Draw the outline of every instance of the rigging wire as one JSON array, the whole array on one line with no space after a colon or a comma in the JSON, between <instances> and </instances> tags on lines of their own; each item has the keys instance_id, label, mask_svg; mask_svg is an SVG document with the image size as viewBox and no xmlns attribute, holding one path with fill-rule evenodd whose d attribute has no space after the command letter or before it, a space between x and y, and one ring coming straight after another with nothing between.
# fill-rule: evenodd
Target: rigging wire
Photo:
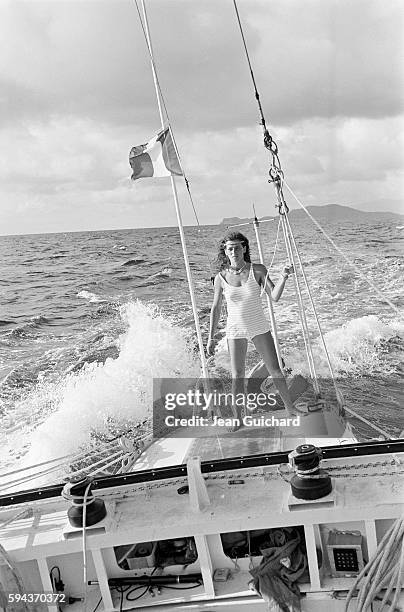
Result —
<instances>
[{"instance_id":1,"label":"rigging wire","mask_svg":"<svg viewBox=\"0 0 404 612\"><path fill-rule=\"evenodd\" d=\"M149 55L149 58L154 68L156 77L156 81L159 93L166 118L179 164L184 180L197 225L199 234L201 232L201 226L194 201L191 191L189 181L184 169L172 126L172 125L158 76L153 55L150 48L142 16L138 4L138 0L134 0L138 14L139 19L144 37ZM206 244L203 237L202 239L211 272L212 273L214 266L208 254L209 250L206 248Z\"/></svg>"},{"instance_id":2,"label":"rigging wire","mask_svg":"<svg viewBox=\"0 0 404 612\"><path fill-rule=\"evenodd\" d=\"M257 101L262 126L264 133L264 145L272 155L272 164L269 171L270 181L274 183L277 191L278 201L278 207L284 233L285 243L289 258L293 258L293 252L292 247L289 243L291 237L300 266L303 278L320 335L321 342L334 386L338 402L340 406L344 405L343 395L337 385L332 366L310 290L290 223L287 214L289 210L286 204L283 193L283 184L285 184L291 194L340 255L353 267L375 292L385 302L399 315L399 310L375 285L367 276L360 272L356 268L300 201L285 180L278 154L278 147L268 132L254 74L252 67L236 1L233 1L234 6L254 89L254 94ZM296 273L294 277L299 306L299 310L302 326L303 335L310 372L314 384L317 384L314 361L310 343L310 336L305 314L301 292ZM358 418L362 418L352 411L347 411Z\"/></svg>"},{"instance_id":3,"label":"rigging wire","mask_svg":"<svg viewBox=\"0 0 404 612\"><path fill-rule=\"evenodd\" d=\"M285 221L285 217L289 211L283 193L283 179L284 175L278 154L278 148L276 143L272 138L267 128L258 90L241 21L236 1L237 0L233 0L234 7L244 47L250 73L254 88L254 94L258 105L261 123L264 135L264 146L271 154L272 160L269 172L270 177L269 181L274 183L277 193L278 202L277 206L279 213L284 236L286 250L288 255L289 261L294 264L294 257L289 234ZM301 324L303 337L310 374L315 388L316 395L319 396L320 392L311 346L309 329L307 323L300 287L296 272L296 267L294 266L295 270L294 279L295 288L298 302L299 316Z\"/></svg>"},{"instance_id":4,"label":"rigging wire","mask_svg":"<svg viewBox=\"0 0 404 612\"><path fill-rule=\"evenodd\" d=\"M288 183L284 179L284 183L288 190L299 205L318 228L334 248L344 259L359 275L375 292L379 296L381 300L388 304L396 314L400 314L399 310L391 300L384 295L373 282L354 265L343 251L339 247L335 242L322 227L318 221L313 217L294 192Z\"/></svg>"},{"instance_id":5,"label":"rigging wire","mask_svg":"<svg viewBox=\"0 0 404 612\"><path fill-rule=\"evenodd\" d=\"M284 175L278 153L278 147L267 129L259 94L256 83L255 78L250 59L242 25L237 5L236 0L233 0L234 7L240 31L249 68L254 87L254 94L258 105L262 128L263 128L264 142L265 148L271 153L272 161L269 172L270 177L269 182L273 182L276 186L279 203L278 207L280 215L281 214L287 213L289 210L283 195L281 180L282 180Z\"/></svg>"},{"instance_id":6,"label":"rigging wire","mask_svg":"<svg viewBox=\"0 0 404 612\"><path fill-rule=\"evenodd\" d=\"M274 249L271 261L267 269L268 270L267 274L269 274L269 272L273 264L275 257L277 249L278 242L279 236L280 227L281 223L281 217L279 217L278 222L277 232L276 236Z\"/></svg>"},{"instance_id":7,"label":"rigging wire","mask_svg":"<svg viewBox=\"0 0 404 612\"><path fill-rule=\"evenodd\" d=\"M342 393L336 383L335 377L330 358L319 321L316 309L304 269L304 267L299 253L288 217L285 214L285 221L287 225L299 263L301 272L312 309L313 313L315 319L321 342L329 369L331 378L333 382L338 402L342 407L344 404Z\"/></svg>"},{"instance_id":8,"label":"rigging wire","mask_svg":"<svg viewBox=\"0 0 404 612\"><path fill-rule=\"evenodd\" d=\"M292 248L285 219L286 215L281 215L281 224L284 236L285 245L288 255L289 260L294 267L295 273L293 277L297 299L297 303L299 312L299 317L302 330L302 334L305 346L306 354L311 377L315 388L315 394L319 397L320 393L315 366L313 353L311 345L310 334L304 308L303 298L297 273L297 268L295 264L293 249Z\"/></svg>"},{"instance_id":9,"label":"rigging wire","mask_svg":"<svg viewBox=\"0 0 404 612\"><path fill-rule=\"evenodd\" d=\"M241 22L236 0L233 0L233 3L235 10L240 31L248 64L250 72L254 87L254 94L258 104L261 120L261 124L264 130L264 135L267 130L263 111L258 90L257 87L253 70L249 55L248 49L245 38L243 28Z\"/></svg>"}]
</instances>

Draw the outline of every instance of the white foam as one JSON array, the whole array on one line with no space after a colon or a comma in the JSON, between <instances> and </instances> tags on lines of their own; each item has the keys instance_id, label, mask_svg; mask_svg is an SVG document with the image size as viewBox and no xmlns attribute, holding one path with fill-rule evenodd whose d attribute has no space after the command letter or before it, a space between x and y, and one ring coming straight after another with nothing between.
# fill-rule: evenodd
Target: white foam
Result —
<instances>
[{"instance_id":1,"label":"white foam","mask_svg":"<svg viewBox=\"0 0 404 612\"><path fill-rule=\"evenodd\" d=\"M370 374L374 372L384 372L388 374L392 366L388 360L383 358L383 343L396 336L404 334L404 323L400 321L386 323L373 314L367 316L356 318L335 329L324 334L324 338L330 358L334 373L338 375L347 375ZM329 377L329 371L323 349L318 337L313 343L314 359L318 376ZM305 356L299 351L290 351L286 361L296 370L308 375L308 367L305 361Z\"/></svg>"},{"instance_id":2,"label":"white foam","mask_svg":"<svg viewBox=\"0 0 404 612\"><path fill-rule=\"evenodd\" d=\"M97 303L105 300L96 294L90 292L86 290L81 290L76 296L87 300L91 303Z\"/></svg>"},{"instance_id":3,"label":"white foam","mask_svg":"<svg viewBox=\"0 0 404 612\"><path fill-rule=\"evenodd\" d=\"M112 419L115 423L140 422L151 412L154 378L190 377L199 375L199 365L191 344L189 332L176 326L160 314L156 306L145 306L140 301L128 304L121 308L121 315L128 325L127 330L119 339L120 351L117 359L107 359L104 364L92 363L87 365L77 374L69 374L55 392L59 399L55 411L32 433L30 450L23 463L28 465L76 451L82 445L88 443L92 431L102 432L108 430L108 422Z\"/></svg>"}]
</instances>

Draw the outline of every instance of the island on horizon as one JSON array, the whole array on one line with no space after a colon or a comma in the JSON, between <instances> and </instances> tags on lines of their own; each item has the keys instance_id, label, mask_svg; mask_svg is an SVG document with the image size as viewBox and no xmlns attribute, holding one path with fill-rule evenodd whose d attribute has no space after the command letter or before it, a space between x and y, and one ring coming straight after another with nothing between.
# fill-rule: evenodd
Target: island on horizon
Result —
<instances>
[{"instance_id":1,"label":"island on horizon","mask_svg":"<svg viewBox=\"0 0 404 612\"><path fill-rule=\"evenodd\" d=\"M311 206L306 207L312 216L319 221L325 221L329 222L336 221L350 221L354 222L375 221L403 221L404 214L398 212L384 211L366 211L357 209L349 206L334 204ZM240 217L226 217L218 224L227 226L253 222L255 217L238 218ZM292 209L289 214L292 217L298 219L308 217L303 209ZM272 215L268 215L259 218L260 221L274 219L278 218L276 214ZM382 207L387 201L391 206L392 200L380 200L376 203ZM402 206L402 200L395 200L398 211Z\"/></svg>"}]
</instances>

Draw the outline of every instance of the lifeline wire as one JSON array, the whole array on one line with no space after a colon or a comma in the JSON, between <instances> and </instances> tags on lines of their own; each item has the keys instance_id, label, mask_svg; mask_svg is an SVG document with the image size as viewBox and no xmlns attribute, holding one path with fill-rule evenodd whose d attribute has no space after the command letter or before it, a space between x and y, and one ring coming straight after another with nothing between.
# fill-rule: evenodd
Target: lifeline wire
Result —
<instances>
[{"instance_id":1,"label":"lifeline wire","mask_svg":"<svg viewBox=\"0 0 404 612\"><path fill-rule=\"evenodd\" d=\"M82 461L86 456L94 455L96 456L106 451L114 451L114 453L84 467L72 471L65 477L70 477L75 474L87 472L100 464L100 469L93 472L93 474L101 473L106 468L121 460L123 462L127 460L129 465L132 452L123 453L123 449L116 451L113 447L111 440L99 448L89 450L79 453L64 456L13 471L0 475L0 478L7 478L11 475L23 472L31 472L33 468L48 465L46 469L26 474L16 479L9 481L4 485L0 485L0 492L4 492L15 486L58 471L81 459ZM118 457L112 463L102 465L112 457ZM121 440L136 427L131 430L128 430L125 434L113 439L113 441L119 437ZM141 441L148 437L148 433L139 437L137 441ZM144 448L142 448L136 458L140 455ZM126 468L123 464L120 472ZM70 461L62 461L66 459Z\"/></svg>"},{"instance_id":2,"label":"lifeline wire","mask_svg":"<svg viewBox=\"0 0 404 612\"><path fill-rule=\"evenodd\" d=\"M112 451L114 446L117 446L111 443L124 437L129 433L132 433L136 428L136 426L115 437L105 442L101 442L101 445L94 449L83 450L77 453L73 453L58 457L35 464L0 474L0 479L4 478L8 478L13 475L23 472L31 471L32 469L53 464L59 464L50 468L45 472L33 473L37 475L59 469L64 466L79 460L83 460L87 455L96 456L106 451ZM148 435L146 434L143 436L138 437L140 441ZM11 480L7 483L10 484Z\"/></svg>"}]
</instances>

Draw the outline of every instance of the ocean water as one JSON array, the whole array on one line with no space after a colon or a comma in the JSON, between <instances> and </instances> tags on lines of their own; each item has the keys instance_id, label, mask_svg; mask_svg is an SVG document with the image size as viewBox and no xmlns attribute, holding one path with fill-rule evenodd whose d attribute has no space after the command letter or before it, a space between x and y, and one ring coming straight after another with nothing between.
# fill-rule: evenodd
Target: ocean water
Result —
<instances>
[{"instance_id":1,"label":"ocean water","mask_svg":"<svg viewBox=\"0 0 404 612\"><path fill-rule=\"evenodd\" d=\"M161 228L0 237L0 472L24 463L29 465L71 453L86 446L95 432L100 435L144 421L150 416L152 377L183 377L199 375L199 359L178 228ZM326 229L354 265L352 269L326 241L309 220L293 228L335 372L348 406L396 438L403 429L402 376L404 322L361 277L366 274L382 293L400 309L404 305L402 232L394 222L329 224ZM212 291L211 278L217 244L225 229L219 226L185 227L189 255L203 336L207 338ZM293 284L291 280L275 310L284 359L293 372L308 373ZM287 259L282 240L276 241L277 221L260 225L267 266L273 259L270 276L276 280ZM307 315L311 332L318 375L329 376L312 313L308 307ZM378 436L370 427L352 418L355 435L362 440ZM219 343L217 362L226 369L228 359L224 339ZM259 261L252 227L242 229L251 240L252 261ZM251 345L247 363L252 366L259 360ZM224 317L217 336L224 337Z\"/></svg>"}]
</instances>

